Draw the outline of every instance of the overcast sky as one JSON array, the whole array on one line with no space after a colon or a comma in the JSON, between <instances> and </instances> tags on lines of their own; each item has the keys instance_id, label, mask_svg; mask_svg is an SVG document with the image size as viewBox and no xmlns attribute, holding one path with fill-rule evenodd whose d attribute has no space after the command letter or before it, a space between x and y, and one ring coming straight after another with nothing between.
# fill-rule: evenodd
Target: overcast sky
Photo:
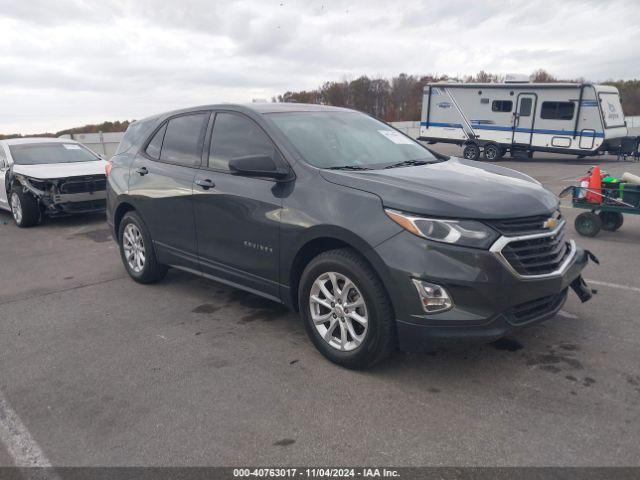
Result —
<instances>
[{"instance_id":1,"label":"overcast sky","mask_svg":"<svg viewBox=\"0 0 640 480\"><path fill-rule=\"evenodd\" d=\"M560 77L583 77L593 80L640 77L640 4L637 0L603 1L528 0L496 1L439 0L435 1L326 1L104 0L0 0L0 133L55 131L88 123L137 118L180 107L219 102L247 102L255 98L268 99L284 91L314 88L329 80L351 79L363 74L388 77L402 72L415 73L473 74L482 69L498 73L527 73L541 67Z\"/></svg>"}]
</instances>

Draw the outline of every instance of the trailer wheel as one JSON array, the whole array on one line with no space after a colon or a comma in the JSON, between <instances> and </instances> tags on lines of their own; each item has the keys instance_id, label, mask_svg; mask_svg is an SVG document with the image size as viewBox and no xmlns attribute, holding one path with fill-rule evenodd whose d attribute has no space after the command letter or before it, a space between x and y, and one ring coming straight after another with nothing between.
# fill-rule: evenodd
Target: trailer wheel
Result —
<instances>
[{"instance_id":1,"label":"trailer wheel","mask_svg":"<svg viewBox=\"0 0 640 480\"><path fill-rule=\"evenodd\" d=\"M602 222L599 216L592 212L584 212L577 216L574 225L579 234L588 237L592 237L596 236L599 232L602 226Z\"/></svg>"},{"instance_id":2,"label":"trailer wheel","mask_svg":"<svg viewBox=\"0 0 640 480\"><path fill-rule=\"evenodd\" d=\"M480 156L480 150L477 144L469 144L464 147L463 152L463 156L465 159L474 160L478 160Z\"/></svg>"},{"instance_id":3,"label":"trailer wheel","mask_svg":"<svg viewBox=\"0 0 640 480\"><path fill-rule=\"evenodd\" d=\"M491 143L484 146L484 158L488 161L495 161L499 160L502 156L502 151L500 147L496 144Z\"/></svg>"},{"instance_id":4,"label":"trailer wheel","mask_svg":"<svg viewBox=\"0 0 640 480\"><path fill-rule=\"evenodd\" d=\"M615 231L619 229L623 224L624 219L622 214L618 212L603 211L598 214L600 218L602 225L602 229L606 231Z\"/></svg>"}]
</instances>

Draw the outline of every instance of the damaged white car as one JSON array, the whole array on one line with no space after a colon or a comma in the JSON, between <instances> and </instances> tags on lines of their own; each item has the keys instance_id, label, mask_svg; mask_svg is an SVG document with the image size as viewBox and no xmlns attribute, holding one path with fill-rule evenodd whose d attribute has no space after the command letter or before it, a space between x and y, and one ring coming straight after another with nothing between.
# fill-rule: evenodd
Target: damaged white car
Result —
<instances>
[{"instance_id":1,"label":"damaged white car","mask_svg":"<svg viewBox=\"0 0 640 480\"><path fill-rule=\"evenodd\" d=\"M91 213L104 211L106 194L105 160L79 143L69 139L47 138L21 138L17 139L0 140L0 209L10 210L18 227L28 227L36 224L45 216L59 216L80 213Z\"/></svg>"}]
</instances>

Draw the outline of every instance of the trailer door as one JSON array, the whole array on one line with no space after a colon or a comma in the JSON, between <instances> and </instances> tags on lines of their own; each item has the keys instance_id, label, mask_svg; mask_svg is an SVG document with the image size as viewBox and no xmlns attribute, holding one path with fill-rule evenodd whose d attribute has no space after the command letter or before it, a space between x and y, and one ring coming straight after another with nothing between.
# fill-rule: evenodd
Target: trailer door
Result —
<instances>
[{"instance_id":1,"label":"trailer door","mask_svg":"<svg viewBox=\"0 0 640 480\"><path fill-rule=\"evenodd\" d=\"M517 98L516 109L514 116L512 143L519 146L530 146L532 139L537 101L537 95L533 93L520 93Z\"/></svg>"}]
</instances>

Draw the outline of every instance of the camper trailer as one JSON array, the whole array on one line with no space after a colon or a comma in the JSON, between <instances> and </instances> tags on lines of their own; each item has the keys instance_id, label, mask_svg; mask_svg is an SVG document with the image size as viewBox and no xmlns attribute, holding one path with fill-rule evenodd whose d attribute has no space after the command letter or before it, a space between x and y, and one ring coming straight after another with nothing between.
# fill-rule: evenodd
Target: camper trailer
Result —
<instances>
[{"instance_id":1,"label":"camper trailer","mask_svg":"<svg viewBox=\"0 0 640 480\"><path fill-rule=\"evenodd\" d=\"M514 157L530 158L535 151L548 152L585 156L601 154L618 149L622 138L628 134L618 92L615 87L589 84L549 83L469 83L433 83L424 87L420 135L419 140L431 143L450 143L463 146L463 158L477 160L481 154L489 161L497 160L508 152Z\"/></svg>"}]
</instances>

